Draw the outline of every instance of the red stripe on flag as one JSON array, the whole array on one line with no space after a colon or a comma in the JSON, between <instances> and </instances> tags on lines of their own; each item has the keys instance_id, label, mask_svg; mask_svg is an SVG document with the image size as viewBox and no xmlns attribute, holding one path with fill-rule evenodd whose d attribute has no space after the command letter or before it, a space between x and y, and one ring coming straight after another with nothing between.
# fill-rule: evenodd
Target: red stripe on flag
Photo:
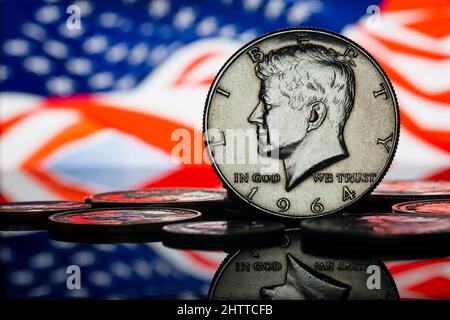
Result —
<instances>
[{"instance_id":1,"label":"red stripe on flag","mask_svg":"<svg viewBox=\"0 0 450 320\"><path fill-rule=\"evenodd\" d=\"M59 177L54 177L49 171L45 172L38 169L33 168L26 171L31 175L38 180L49 189L59 195L63 200L83 201L88 195L94 193L91 191L79 188L72 183L65 184Z\"/></svg>"},{"instance_id":2,"label":"red stripe on flag","mask_svg":"<svg viewBox=\"0 0 450 320\"><path fill-rule=\"evenodd\" d=\"M221 182L217 176L214 170L211 166L201 165L192 165L190 166L183 166L178 170L158 180L152 182L148 184L142 186L142 188L161 187L204 187L217 188L221 186Z\"/></svg>"},{"instance_id":3,"label":"red stripe on flag","mask_svg":"<svg viewBox=\"0 0 450 320\"><path fill-rule=\"evenodd\" d=\"M186 255L187 255L193 260L197 263L204 267L215 269L216 269L219 267L219 263L218 262L207 259L200 254L194 251L188 250L184 250L180 252L182 252Z\"/></svg>"},{"instance_id":4,"label":"red stripe on flag","mask_svg":"<svg viewBox=\"0 0 450 320\"><path fill-rule=\"evenodd\" d=\"M405 53L406 54L434 60L442 60L444 61L450 58L450 55L441 53L424 50L405 45L397 42L392 41L388 39L381 37L376 34L371 33L370 36L374 38L379 42L381 42L384 46L390 50L397 52Z\"/></svg>"},{"instance_id":5,"label":"red stripe on flag","mask_svg":"<svg viewBox=\"0 0 450 320\"><path fill-rule=\"evenodd\" d=\"M409 271L412 269L419 268L430 265L439 264L443 263L444 264L450 264L450 258L438 258L440 259L421 260L417 261L407 262L397 264L390 266L388 263L388 268L391 274L397 274L405 271Z\"/></svg>"},{"instance_id":6,"label":"red stripe on flag","mask_svg":"<svg viewBox=\"0 0 450 320\"><path fill-rule=\"evenodd\" d=\"M448 278L437 275L437 276L430 279L426 281L413 285L407 289L410 291L414 291L427 296L427 298L436 299L450 299L450 281Z\"/></svg>"},{"instance_id":7,"label":"red stripe on flag","mask_svg":"<svg viewBox=\"0 0 450 320\"><path fill-rule=\"evenodd\" d=\"M411 132L416 137L445 151L450 153L450 131L447 131L428 129L421 126L411 117L405 112L403 108L400 108L401 124L404 128Z\"/></svg>"},{"instance_id":8,"label":"red stripe on flag","mask_svg":"<svg viewBox=\"0 0 450 320\"><path fill-rule=\"evenodd\" d=\"M439 170L432 174L427 177L428 180L446 180L450 181L450 165L449 163L449 168Z\"/></svg>"},{"instance_id":9,"label":"red stripe on flag","mask_svg":"<svg viewBox=\"0 0 450 320\"><path fill-rule=\"evenodd\" d=\"M202 63L213 57L220 55L220 53L218 52L208 52L198 57L187 66L186 67L176 79L173 83L173 86L177 86L189 84L194 85L204 85L209 86L213 80L215 78L213 77L208 77L204 79L200 80L196 82L189 81L187 80L190 73L197 67Z\"/></svg>"},{"instance_id":10,"label":"red stripe on flag","mask_svg":"<svg viewBox=\"0 0 450 320\"><path fill-rule=\"evenodd\" d=\"M448 6L448 0L426 0L428 1L420 0L407 0L409 1L401 0L384 0L381 5L383 11L409 10L414 9L435 7Z\"/></svg>"}]
</instances>

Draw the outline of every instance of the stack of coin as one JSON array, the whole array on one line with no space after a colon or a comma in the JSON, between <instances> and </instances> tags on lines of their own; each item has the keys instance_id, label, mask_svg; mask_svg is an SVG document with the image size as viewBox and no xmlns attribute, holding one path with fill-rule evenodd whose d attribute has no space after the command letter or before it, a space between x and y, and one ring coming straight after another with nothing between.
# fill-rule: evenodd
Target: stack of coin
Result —
<instances>
[{"instance_id":1,"label":"stack of coin","mask_svg":"<svg viewBox=\"0 0 450 320\"><path fill-rule=\"evenodd\" d=\"M170 188L154 188L139 190L117 191L91 195L85 199L86 205L93 206L93 210L85 210L54 215L49 218L50 228L50 236L56 240L76 242L94 242L103 243L160 241L161 228L166 224L186 222L202 218L203 220L222 218L225 200L225 191L220 189Z\"/></svg>"}]
</instances>

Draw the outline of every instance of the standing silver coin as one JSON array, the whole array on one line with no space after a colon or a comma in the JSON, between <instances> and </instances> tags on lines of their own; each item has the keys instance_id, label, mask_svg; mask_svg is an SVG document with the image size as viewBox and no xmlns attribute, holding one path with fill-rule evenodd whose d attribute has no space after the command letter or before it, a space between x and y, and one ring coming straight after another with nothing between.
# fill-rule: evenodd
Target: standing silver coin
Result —
<instances>
[{"instance_id":1,"label":"standing silver coin","mask_svg":"<svg viewBox=\"0 0 450 320\"><path fill-rule=\"evenodd\" d=\"M340 35L319 29L288 29L274 32L261 37L246 45L233 55L220 71L212 85L207 99L204 117L204 137L212 164L225 186L246 202L260 210L279 216L301 218L319 216L339 211L357 201L376 187L390 166L397 146L399 134L399 111L393 87L378 63L362 48L352 41Z\"/></svg>"},{"instance_id":2,"label":"standing silver coin","mask_svg":"<svg viewBox=\"0 0 450 320\"><path fill-rule=\"evenodd\" d=\"M292 229L285 232L285 242L282 246L246 251L239 251L227 257L215 275L209 290L209 298L216 300L258 300L262 299L279 300L388 300L398 299L398 291L392 278L384 265L377 262L354 260L337 260L320 258L305 254L301 250L300 229Z\"/></svg>"}]
</instances>

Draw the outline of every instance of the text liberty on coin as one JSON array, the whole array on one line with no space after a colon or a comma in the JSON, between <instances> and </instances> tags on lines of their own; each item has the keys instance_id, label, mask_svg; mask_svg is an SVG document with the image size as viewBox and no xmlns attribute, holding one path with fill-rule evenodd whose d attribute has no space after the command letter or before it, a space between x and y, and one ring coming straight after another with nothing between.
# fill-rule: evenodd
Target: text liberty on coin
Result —
<instances>
[{"instance_id":1,"label":"text liberty on coin","mask_svg":"<svg viewBox=\"0 0 450 320\"><path fill-rule=\"evenodd\" d=\"M380 67L366 51L353 42L339 35L318 29L288 29L269 34L253 41L234 54L221 70L212 85L207 99L204 120L205 142L214 167L226 186L250 204L261 210L277 215L288 217L312 217L336 212L355 202L375 188L388 169L394 155L399 135L399 113L394 91L388 79Z\"/></svg>"}]
</instances>

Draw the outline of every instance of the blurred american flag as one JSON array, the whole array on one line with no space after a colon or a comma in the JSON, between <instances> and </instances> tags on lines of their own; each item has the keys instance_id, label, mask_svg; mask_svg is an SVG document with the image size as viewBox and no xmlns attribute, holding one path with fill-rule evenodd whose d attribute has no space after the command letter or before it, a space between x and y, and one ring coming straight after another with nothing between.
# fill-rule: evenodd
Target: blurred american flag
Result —
<instances>
[{"instance_id":1,"label":"blurred american flag","mask_svg":"<svg viewBox=\"0 0 450 320\"><path fill-rule=\"evenodd\" d=\"M279 28L298 26L315 26L343 33L361 44L379 60L392 80L398 95L402 119L402 131L395 161L387 177L399 179L429 178L450 179L450 2L446 0L380 1L257 0L187 1L171 0L57 1L18 0L1 2L2 34L0 69L0 201L56 199L82 199L88 194L112 190L165 186L220 187L220 182L208 163L194 164L173 163L170 153L177 141L170 140L174 129L184 128L194 135L201 135L202 112L208 88L215 74L230 55L244 43L263 33ZM43 232L31 233L4 233L1 238L0 257L2 264L3 296L15 298L32 297L69 297L74 294L66 288L60 271L74 261L85 264L91 279L81 297L200 297L205 293L211 277L224 254L169 250L156 244L116 245L69 245L48 240ZM441 259L389 264L403 298L450 298L450 260ZM73 16L72 5L80 10L80 29L69 29Z\"/></svg>"}]
</instances>

